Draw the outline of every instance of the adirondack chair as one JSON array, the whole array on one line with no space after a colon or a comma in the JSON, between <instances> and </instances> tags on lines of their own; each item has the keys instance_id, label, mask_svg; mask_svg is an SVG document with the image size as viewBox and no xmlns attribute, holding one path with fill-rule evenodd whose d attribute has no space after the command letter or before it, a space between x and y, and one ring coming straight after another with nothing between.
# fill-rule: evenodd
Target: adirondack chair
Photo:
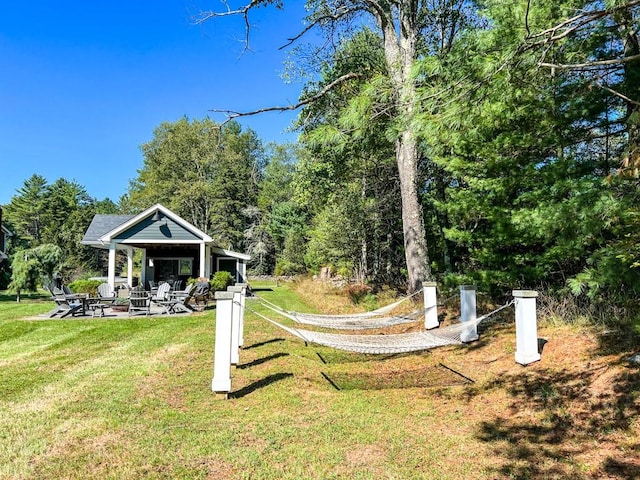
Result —
<instances>
[{"instance_id":1,"label":"adirondack chair","mask_svg":"<svg viewBox=\"0 0 640 480\"><path fill-rule=\"evenodd\" d=\"M203 308L207 306L210 296L210 284L206 281L196 282L196 287L193 296L197 305L199 305L200 301L204 302L203 303Z\"/></svg>"},{"instance_id":2,"label":"adirondack chair","mask_svg":"<svg viewBox=\"0 0 640 480\"><path fill-rule=\"evenodd\" d=\"M159 288L155 294L156 295L152 295L152 301L156 302L159 301L164 301L168 300L170 289L171 291L171 285L168 283L163 283L157 287Z\"/></svg>"},{"instance_id":3,"label":"adirondack chair","mask_svg":"<svg viewBox=\"0 0 640 480\"><path fill-rule=\"evenodd\" d=\"M170 292L170 298L168 307L169 313L178 313L182 312L186 313L190 313L194 311L194 308L189 305L189 304L192 299L196 289L195 283L187 286L186 290L179 292Z\"/></svg>"},{"instance_id":4,"label":"adirondack chair","mask_svg":"<svg viewBox=\"0 0 640 480\"><path fill-rule=\"evenodd\" d=\"M84 303L81 299L69 299L61 289L52 289L50 291L52 295L52 299L56 304L56 308L52 310L48 313L49 319L58 315L62 318L69 316L67 315L75 316L80 313L83 315L85 314Z\"/></svg>"},{"instance_id":5,"label":"adirondack chair","mask_svg":"<svg viewBox=\"0 0 640 480\"><path fill-rule=\"evenodd\" d=\"M99 285L97 289L97 298L99 298L99 303L107 304L111 304L115 302L117 296L111 289L108 283L105 282Z\"/></svg>"},{"instance_id":6,"label":"adirondack chair","mask_svg":"<svg viewBox=\"0 0 640 480\"><path fill-rule=\"evenodd\" d=\"M144 312L147 317L150 313L151 298L149 293L144 290L142 286L138 287L134 287L130 292L129 297L129 307L128 311L129 317L137 312Z\"/></svg>"}]
</instances>

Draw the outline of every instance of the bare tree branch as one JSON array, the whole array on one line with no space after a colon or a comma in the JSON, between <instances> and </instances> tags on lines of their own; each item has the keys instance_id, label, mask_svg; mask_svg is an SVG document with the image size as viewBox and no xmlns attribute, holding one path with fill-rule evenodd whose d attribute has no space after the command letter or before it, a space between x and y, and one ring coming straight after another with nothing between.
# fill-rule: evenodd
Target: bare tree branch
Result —
<instances>
[{"instance_id":1,"label":"bare tree branch","mask_svg":"<svg viewBox=\"0 0 640 480\"><path fill-rule=\"evenodd\" d=\"M334 14L323 15L317 18L311 23L304 28L303 30L293 37L287 39L287 43L278 48L281 50L288 47L294 43L315 27L325 21L330 21L335 22L341 19L347 15L356 11L356 10L344 8L340 10Z\"/></svg>"},{"instance_id":2,"label":"bare tree branch","mask_svg":"<svg viewBox=\"0 0 640 480\"><path fill-rule=\"evenodd\" d=\"M640 106L640 102L634 100L628 97L623 94L612 89L602 84L598 81L597 81L593 83L600 88L624 100L624 101L635 105Z\"/></svg>"},{"instance_id":3,"label":"bare tree branch","mask_svg":"<svg viewBox=\"0 0 640 480\"><path fill-rule=\"evenodd\" d=\"M354 72L343 75L325 86L324 88L315 94L300 101L298 103L285 106L280 106L268 107L246 112L240 112L231 110L219 109L214 109L209 111L216 113L224 113L228 118L221 124L225 124L236 118L256 115L267 112L280 112L296 110L304 106L312 103L318 100L328 93L337 86L349 80L360 77L360 75Z\"/></svg>"},{"instance_id":4,"label":"bare tree branch","mask_svg":"<svg viewBox=\"0 0 640 480\"><path fill-rule=\"evenodd\" d=\"M599 61L588 62L577 64L557 64L541 62L537 65L544 67L559 69L572 69L576 70L580 69L599 68L605 66L618 65L640 59L640 54L614 59Z\"/></svg>"}]
</instances>

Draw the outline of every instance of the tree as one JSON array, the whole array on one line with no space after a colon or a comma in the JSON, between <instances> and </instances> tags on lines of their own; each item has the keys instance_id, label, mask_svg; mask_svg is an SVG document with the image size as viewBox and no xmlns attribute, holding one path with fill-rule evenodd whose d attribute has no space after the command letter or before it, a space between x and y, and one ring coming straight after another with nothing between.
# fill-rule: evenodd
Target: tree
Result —
<instances>
[{"instance_id":1,"label":"tree","mask_svg":"<svg viewBox=\"0 0 640 480\"><path fill-rule=\"evenodd\" d=\"M384 56L388 75L392 86L392 100L395 123L395 132L390 138L395 148L396 163L399 173L402 204L402 222L409 291L420 289L421 280L431 280L424 223L420 201L418 178L419 151L413 126L416 100L416 86L412 71L415 62L423 51L442 52L449 48L459 29L465 24L464 10L468 2L457 0L439 2L411 0L400 0L392 2L380 2L373 0L310 0L306 6L309 12L308 24L300 34L288 40L292 43L317 26L328 36L343 34L349 26L359 21L369 25L373 21L383 41ZM268 0L254 0L239 9L222 12L203 12L199 18L200 23L216 17L232 14L243 15L249 27L248 15L255 8L270 4L281 6L280 2ZM315 101L337 85L357 77L360 72L349 72L322 89L304 98L297 104L283 109L297 108ZM252 113L256 113L270 109L262 109Z\"/></svg>"},{"instance_id":2,"label":"tree","mask_svg":"<svg viewBox=\"0 0 640 480\"><path fill-rule=\"evenodd\" d=\"M121 199L121 204L134 211L140 211L156 203L162 203L210 235L220 246L239 249L243 248L245 221L242 211L247 205L255 205L257 198L257 187L262 158L262 146L255 133L250 130L243 132L238 124L233 122L222 127L209 119L191 121L184 118L176 122L164 122L154 130L154 138L141 146L144 155L143 166L138 173L138 177L131 182L128 195Z\"/></svg>"},{"instance_id":3,"label":"tree","mask_svg":"<svg viewBox=\"0 0 640 480\"><path fill-rule=\"evenodd\" d=\"M38 287L44 284L52 283L54 274L59 271L62 265L63 253L61 249L55 245L49 244L43 244L31 249L22 250L17 252L12 256L12 276L9 289L16 292L16 300L20 303L21 291L36 291Z\"/></svg>"}]
</instances>

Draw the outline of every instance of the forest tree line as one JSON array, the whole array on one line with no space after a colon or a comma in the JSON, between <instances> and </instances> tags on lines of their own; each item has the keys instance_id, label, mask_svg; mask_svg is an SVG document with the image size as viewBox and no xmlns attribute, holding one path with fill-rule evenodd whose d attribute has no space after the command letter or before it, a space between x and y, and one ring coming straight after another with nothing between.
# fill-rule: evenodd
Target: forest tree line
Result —
<instances>
[{"instance_id":1,"label":"forest tree line","mask_svg":"<svg viewBox=\"0 0 640 480\"><path fill-rule=\"evenodd\" d=\"M50 185L38 174L28 179L4 209L7 226L16 233L9 253L47 243L59 245L67 264L66 275L80 275L103 268L99 254L78 244L94 213L136 213L160 202L211 236L221 246L252 255L251 273L283 275L313 273L329 265L339 274L376 286L407 287L409 235L402 184L414 181L424 232L423 274L449 286L472 283L497 295L515 288L535 288L623 305L637 298L640 276L638 179L640 123L640 48L637 31L640 1L513 1L391 2L402 10L394 20L411 18L415 45L409 74L410 96L399 96L398 74L390 68L383 14L378 12L379 22L355 22L341 29L330 28L361 4L370 7L378 2L314 1L309 20L338 35L326 52L299 60L299 67L318 73L305 87L300 99L315 98L302 106L295 127L300 134L297 144L264 145L256 133L233 121L221 124L209 119L183 119L158 125L150 141L142 145L143 164L124 195L116 202L93 199L81 185L61 178ZM397 150L408 131L415 142L416 170L407 180Z\"/></svg>"}]
</instances>

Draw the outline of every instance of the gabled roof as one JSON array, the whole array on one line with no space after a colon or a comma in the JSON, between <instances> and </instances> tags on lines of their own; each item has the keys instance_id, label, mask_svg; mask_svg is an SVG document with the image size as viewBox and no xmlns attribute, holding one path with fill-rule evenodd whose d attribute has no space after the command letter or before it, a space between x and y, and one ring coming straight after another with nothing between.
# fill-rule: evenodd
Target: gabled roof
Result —
<instances>
[{"instance_id":1,"label":"gabled roof","mask_svg":"<svg viewBox=\"0 0 640 480\"><path fill-rule=\"evenodd\" d=\"M5 236L9 237L13 236L13 233L3 224L2 223L1 227L5 234Z\"/></svg>"},{"instance_id":2,"label":"gabled roof","mask_svg":"<svg viewBox=\"0 0 640 480\"><path fill-rule=\"evenodd\" d=\"M120 215L96 214L88 228L80 244L89 245L102 245L100 238L105 234L115 229L124 223L135 217L134 215Z\"/></svg>"},{"instance_id":3,"label":"gabled roof","mask_svg":"<svg viewBox=\"0 0 640 480\"><path fill-rule=\"evenodd\" d=\"M157 204L136 215L114 215L96 214L82 239L81 244L105 248L113 241L124 244L147 243L206 243L210 245L212 251L222 255L248 260L251 256L244 254L223 249L213 244L213 239L208 235L160 204ZM178 226L191 235L191 240L159 240L155 238L144 238L144 226L152 225L152 218L156 212L169 219L172 225ZM130 240L135 234L135 240Z\"/></svg>"},{"instance_id":4,"label":"gabled roof","mask_svg":"<svg viewBox=\"0 0 640 480\"><path fill-rule=\"evenodd\" d=\"M208 235L160 204L157 204L153 206L126 221L120 225L102 235L99 239L102 243L106 242L107 243L114 239L118 236L138 223L152 216L158 212L162 214L190 232L201 240L207 243L213 242L213 239Z\"/></svg>"}]
</instances>

